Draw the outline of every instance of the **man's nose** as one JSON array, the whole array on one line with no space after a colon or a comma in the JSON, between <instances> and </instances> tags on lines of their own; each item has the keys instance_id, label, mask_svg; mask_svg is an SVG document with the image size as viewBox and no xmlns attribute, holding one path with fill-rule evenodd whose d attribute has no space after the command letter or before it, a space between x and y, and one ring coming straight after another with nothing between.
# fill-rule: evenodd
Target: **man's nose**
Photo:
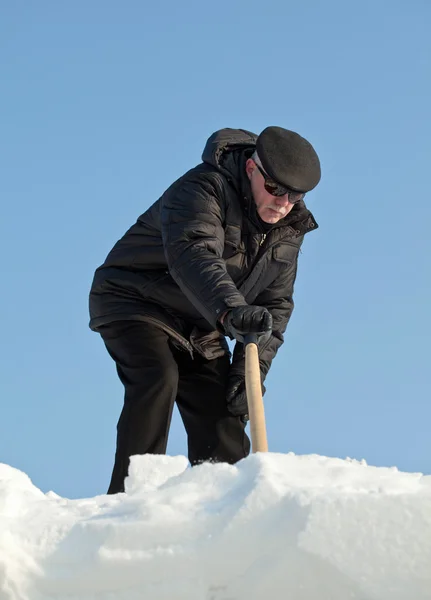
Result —
<instances>
[{"instance_id":1,"label":"man's nose","mask_svg":"<svg viewBox=\"0 0 431 600\"><path fill-rule=\"evenodd\" d=\"M290 204L289 201L289 196L290 195L286 194L282 196L275 197L275 202L277 206L281 206L286 207Z\"/></svg>"}]
</instances>

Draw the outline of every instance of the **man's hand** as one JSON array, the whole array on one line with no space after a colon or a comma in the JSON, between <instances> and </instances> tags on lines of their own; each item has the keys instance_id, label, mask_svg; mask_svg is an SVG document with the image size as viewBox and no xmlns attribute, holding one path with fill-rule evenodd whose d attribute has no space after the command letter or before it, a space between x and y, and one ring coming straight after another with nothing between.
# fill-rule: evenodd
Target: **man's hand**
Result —
<instances>
[{"instance_id":1,"label":"man's hand","mask_svg":"<svg viewBox=\"0 0 431 600\"><path fill-rule=\"evenodd\" d=\"M230 378L227 389L226 397L228 409L231 414L242 417L245 423L248 419L248 407L246 394L245 381L244 376L236 375ZM262 395L265 395L266 388L262 382Z\"/></svg>"},{"instance_id":2,"label":"man's hand","mask_svg":"<svg viewBox=\"0 0 431 600\"><path fill-rule=\"evenodd\" d=\"M232 339L243 342L246 335L251 334L256 334L259 338L259 342L264 342L271 336L272 330L272 315L266 308L252 305L246 305L233 308L224 313L222 323L226 334Z\"/></svg>"}]
</instances>

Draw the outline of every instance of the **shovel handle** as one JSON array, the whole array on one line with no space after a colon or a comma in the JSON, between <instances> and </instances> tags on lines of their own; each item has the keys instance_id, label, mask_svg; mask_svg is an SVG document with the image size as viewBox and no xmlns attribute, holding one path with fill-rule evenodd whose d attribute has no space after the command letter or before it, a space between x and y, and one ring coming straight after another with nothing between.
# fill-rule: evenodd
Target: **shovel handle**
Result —
<instances>
[{"instance_id":1,"label":"shovel handle","mask_svg":"<svg viewBox=\"0 0 431 600\"><path fill-rule=\"evenodd\" d=\"M252 447L252 452L268 452L268 447L265 420L264 407L262 395L261 378L258 351L258 347L255 341L250 341L249 336L245 340L245 378L247 399L250 422L250 428Z\"/></svg>"}]
</instances>

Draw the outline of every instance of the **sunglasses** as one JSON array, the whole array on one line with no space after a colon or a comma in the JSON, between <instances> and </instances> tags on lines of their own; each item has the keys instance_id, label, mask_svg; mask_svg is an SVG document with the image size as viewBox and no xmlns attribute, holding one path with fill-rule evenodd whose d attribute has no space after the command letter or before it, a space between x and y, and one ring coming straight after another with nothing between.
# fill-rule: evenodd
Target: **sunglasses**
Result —
<instances>
[{"instance_id":1,"label":"sunglasses","mask_svg":"<svg viewBox=\"0 0 431 600\"><path fill-rule=\"evenodd\" d=\"M291 189L278 183L271 179L261 167L256 163L255 163L258 169L262 175L264 179L264 187L267 192L272 195L278 197L288 195L288 200L291 204L295 204L304 198L305 194L304 192L299 192Z\"/></svg>"}]
</instances>

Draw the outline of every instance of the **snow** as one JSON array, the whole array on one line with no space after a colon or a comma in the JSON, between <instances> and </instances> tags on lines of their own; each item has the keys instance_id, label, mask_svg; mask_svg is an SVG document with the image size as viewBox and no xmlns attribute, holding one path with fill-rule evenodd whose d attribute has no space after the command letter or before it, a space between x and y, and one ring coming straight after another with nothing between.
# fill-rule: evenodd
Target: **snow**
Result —
<instances>
[{"instance_id":1,"label":"snow","mask_svg":"<svg viewBox=\"0 0 431 600\"><path fill-rule=\"evenodd\" d=\"M43 494L24 473L0 463L0 600L263 600L288 598L294 600L431 600L431 476L400 472L395 468L375 468L354 460L287 454L257 453L235 465L206 463L190 469L186 457L133 456L125 494L72 500L51 493Z\"/></svg>"}]
</instances>

